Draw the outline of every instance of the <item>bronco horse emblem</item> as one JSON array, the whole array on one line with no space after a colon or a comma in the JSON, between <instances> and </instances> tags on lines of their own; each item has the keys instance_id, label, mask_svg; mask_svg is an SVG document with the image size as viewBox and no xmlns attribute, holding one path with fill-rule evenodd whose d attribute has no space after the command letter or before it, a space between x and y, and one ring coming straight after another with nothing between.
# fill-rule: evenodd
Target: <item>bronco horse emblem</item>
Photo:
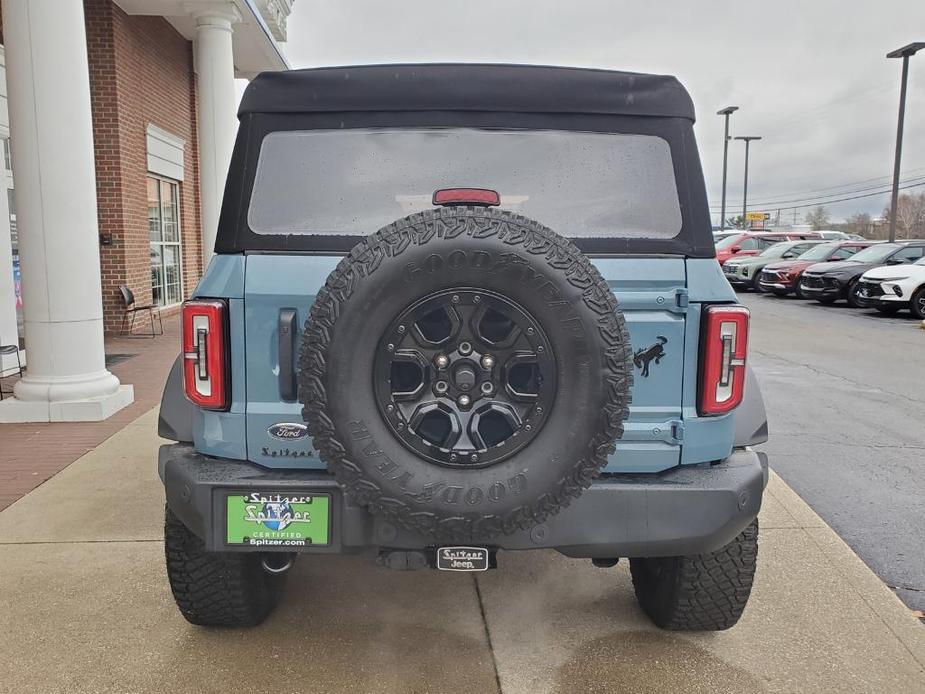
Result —
<instances>
[{"instance_id":1,"label":"bronco horse emblem","mask_svg":"<svg viewBox=\"0 0 925 694\"><path fill-rule=\"evenodd\" d=\"M641 348L635 351L633 357L634 365L638 368L642 369L641 377L649 377L649 372L650 364L653 360L657 365L665 355L664 345L668 342L667 338L663 336L656 336L658 342L646 348Z\"/></svg>"}]
</instances>

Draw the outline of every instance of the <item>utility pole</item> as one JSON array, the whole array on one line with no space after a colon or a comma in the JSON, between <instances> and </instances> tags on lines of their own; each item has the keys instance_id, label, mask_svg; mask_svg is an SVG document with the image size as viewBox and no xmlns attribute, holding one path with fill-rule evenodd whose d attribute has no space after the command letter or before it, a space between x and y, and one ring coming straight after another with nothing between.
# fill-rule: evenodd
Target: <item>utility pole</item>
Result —
<instances>
[{"instance_id":1,"label":"utility pole","mask_svg":"<svg viewBox=\"0 0 925 694\"><path fill-rule=\"evenodd\" d=\"M925 47L925 42L915 42L887 54L886 58L903 58L898 121L891 200L890 224L889 229L889 242L895 241L896 235L896 223L898 203L899 180L900 174L907 86L908 76L909 58Z\"/></svg>"},{"instance_id":2,"label":"utility pole","mask_svg":"<svg viewBox=\"0 0 925 694\"><path fill-rule=\"evenodd\" d=\"M723 115L725 119L723 159L722 192L720 230L724 232L725 228L727 173L729 131L729 125L730 115L739 108L736 106L728 106L717 112L717 115Z\"/></svg>"},{"instance_id":3,"label":"utility pole","mask_svg":"<svg viewBox=\"0 0 925 694\"><path fill-rule=\"evenodd\" d=\"M745 145L745 159L744 174L743 199L742 216L744 221L746 219L747 209L748 172L749 162L749 147L751 141L763 139L759 136L738 136L734 139L744 141Z\"/></svg>"}]
</instances>

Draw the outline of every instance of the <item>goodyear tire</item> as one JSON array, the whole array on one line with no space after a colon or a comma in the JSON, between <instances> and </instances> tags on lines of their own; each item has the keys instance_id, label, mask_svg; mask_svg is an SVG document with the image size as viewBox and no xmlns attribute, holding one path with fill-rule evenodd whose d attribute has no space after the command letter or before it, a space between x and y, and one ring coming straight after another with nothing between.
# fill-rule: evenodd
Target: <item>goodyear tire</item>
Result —
<instances>
[{"instance_id":1,"label":"goodyear tire","mask_svg":"<svg viewBox=\"0 0 925 694\"><path fill-rule=\"evenodd\" d=\"M744 611L750 596L757 564L758 544L758 520L754 519L732 542L716 551L698 555L659 558L631 559L630 566L634 590L640 605L656 626L667 630L684 631L715 631L728 629L737 623Z\"/></svg>"},{"instance_id":2,"label":"goodyear tire","mask_svg":"<svg viewBox=\"0 0 925 694\"><path fill-rule=\"evenodd\" d=\"M185 526L167 506L165 510L164 538L166 566L170 586L178 608L185 619L192 624L201 626L244 627L259 625L271 613L280 600L285 582L285 575L270 575L261 568L259 554L207 552L202 541Z\"/></svg>"},{"instance_id":3,"label":"goodyear tire","mask_svg":"<svg viewBox=\"0 0 925 694\"><path fill-rule=\"evenodd\" d=\"M577 498L604 466L628 414L632 376L631 349L625 323L612 292L589 260L570 242L533 220L498 210L454 206L412 215L389 225L357 245L336 267L318 294L305 327L300 352L299 397L316 448L350 498L401 527L440 539L469 540L485 539L538 525Z\"/></svg>"}]
</instances>

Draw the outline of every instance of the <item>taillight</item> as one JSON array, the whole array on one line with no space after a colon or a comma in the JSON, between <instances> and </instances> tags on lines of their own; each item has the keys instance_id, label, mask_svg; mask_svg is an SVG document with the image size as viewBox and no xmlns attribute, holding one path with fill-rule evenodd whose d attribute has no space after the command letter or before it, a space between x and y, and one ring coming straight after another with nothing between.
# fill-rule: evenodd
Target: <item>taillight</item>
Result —
<instances>
[{"instance_id":1,"label":"taillight","mask_svg":"<svg viewBox=\"0 0 925 694\"><path fill-rule=\"evenodd\" d=\"M745 372L749 323L749 311L746 307L717 305L706 308L703 325L701 359L700 392L699 411L701 415L717 415L729 412L741 403L744 394Z\"/></svg>"},{"instance_id":2,"label":"taillight","mask_svg":"<svg viewBox=\"0 0 925 694\"><path fill-rule=\"evenodd\" d=\"M497 206L501 204L500 194L494 190L477 188L449 188L436 190L432 197L432 205L437 206L460 205L487 206Z\"/></svg>"},{"instance_id":3,"label":"taillight","mask_svg":"<svg viewBox=\"0 0 925 694\"><path fill-rule=\"evenodd\" d=\"M212 410L223 410L228 408L226 323L227 309L226 302L219 300L191 300L184 303L182 309L184 376L184 388L187 398L197 406Z\"/></svg>"}]
</instances>

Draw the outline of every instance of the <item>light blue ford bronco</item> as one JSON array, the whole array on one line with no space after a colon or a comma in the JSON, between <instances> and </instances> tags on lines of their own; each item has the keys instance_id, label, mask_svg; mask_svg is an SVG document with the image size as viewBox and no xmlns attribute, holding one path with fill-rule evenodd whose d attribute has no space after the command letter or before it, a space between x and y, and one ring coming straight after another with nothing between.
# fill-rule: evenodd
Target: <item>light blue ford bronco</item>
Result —
<instances>
[{"instance_id":1,"label":"light blue ford bronco","mask_svg":"<svg viewBox=\"0 0 925 694\"><path fill-rule=\"evenodd\" d=\"M737 622L750 594L757 557L757 516L767 478L767 460L750 447L768 436L764 406L746 361L749 316L719 271L688 94L673 77L554 67L434 64L312 69L259 75L244 93L213 260L182 312L183 346L163 394L159 431L174 442L159 449L159 473L166 490L165 546L168 577L181 614L194 624L240 626L260 623L279 601L286 571L299 556L321 564L329 554L369 553L371 566L480 572L497 566L499 550L552 549L606 568L627 557L640 606L660 628L695 630L726 629Z\"/></svg>"}]
</instances>

